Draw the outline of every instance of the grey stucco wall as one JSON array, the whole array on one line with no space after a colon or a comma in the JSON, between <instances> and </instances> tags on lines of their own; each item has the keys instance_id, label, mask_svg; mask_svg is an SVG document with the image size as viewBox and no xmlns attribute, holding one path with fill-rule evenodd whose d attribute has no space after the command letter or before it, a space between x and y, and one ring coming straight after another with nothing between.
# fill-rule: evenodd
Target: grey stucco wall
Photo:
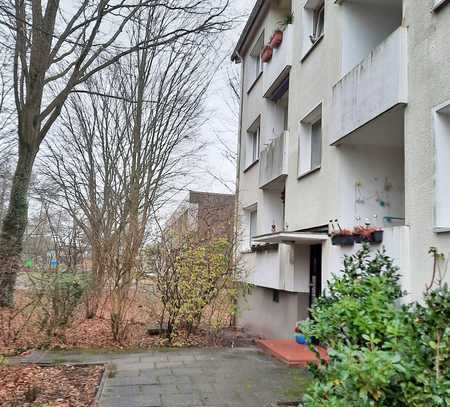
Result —
<instances>
[{"instance_id":1,"label":"grey stucco wall","mask_svg":"<svg viewBox=\"0 0 450 407\"><path fill-rule=\"evenodd\" d=\"M284 292L279 292L279 303L273 301L273 293L271 289L260 287L254 287L246 298L240 298L239 305L240 312L237 319L238 326L255 335L271 339L285 339L293 337L296 322L307 318L308 314L308 310L309 294L295 294Z\"/></svg>"}]
</instances>

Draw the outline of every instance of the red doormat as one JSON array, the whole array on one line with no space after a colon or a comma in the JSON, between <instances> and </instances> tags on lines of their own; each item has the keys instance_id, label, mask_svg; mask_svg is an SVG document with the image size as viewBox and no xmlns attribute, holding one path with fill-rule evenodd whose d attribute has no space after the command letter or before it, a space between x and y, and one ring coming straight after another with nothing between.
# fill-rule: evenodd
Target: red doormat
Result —
<instances>
[{"instance_id":1,"label":"red doormat","mask_svg":"<svg viewBox=\"0 0 450 407\"><path fill-rule=\"evenodd\" d=\"M310 363L318 363L318 360L315 354L311 351L307 345L301 345L296 343L294 339L279 339L277 340L258 340L257 344L264 352L293 367L297 366L300 367L306 367ZM323 348L319 347L319 353L323 359L328 360L327 351Z\"/></svg>"}]
</instances>

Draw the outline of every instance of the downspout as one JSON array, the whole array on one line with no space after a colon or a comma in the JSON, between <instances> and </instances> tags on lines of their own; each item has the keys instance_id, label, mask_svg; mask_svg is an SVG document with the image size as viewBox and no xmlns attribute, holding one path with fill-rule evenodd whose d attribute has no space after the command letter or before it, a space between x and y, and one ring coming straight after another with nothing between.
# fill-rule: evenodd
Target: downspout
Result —
<instances>
[{"instance_id":1,"label":"downspout","mask_svg":"<svg viewBox=\"0 0 450 407\"><path fill-rule=\"evenodd\" d=\"M234 204L235 209L234 214L235 212L234 226L236 243L235 241L235 266L237 267L238 258L240 245L239 232L240 227L239 218L239 198L240 182L241 154L241 150L243 111L244 78L244 67L243 60L240 54L236 50L237 59L234 59L236 63L241 63L240 88L240 99L239 118L238 141L237 152L236 173L235 206ZM232 319L231 323L233 328L237 327L236 326L236 313L234 313ZM237 309L237 302L235 306Z\"/></svg>"}]
</instances>

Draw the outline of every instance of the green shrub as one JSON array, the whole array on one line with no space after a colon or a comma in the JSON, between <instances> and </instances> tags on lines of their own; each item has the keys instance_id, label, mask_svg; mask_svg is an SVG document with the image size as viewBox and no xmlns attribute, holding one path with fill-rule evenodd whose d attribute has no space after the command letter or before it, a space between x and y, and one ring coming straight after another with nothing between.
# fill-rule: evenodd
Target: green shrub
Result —
<instances>
[{"instance_id":1,"label":"green shrub","mask_svg":"<svg viewBox=\"0 0 450 407\"><path fill-rule=\"evenodd\" d=\"M330 363L310 368L316 379L307 392L304 399L305 405L310 407L369 406L450 406L450 294L446 286L426 294L423 305L398 306L397 301L402 296L397 269L382 251L371 257L368 248L364 248L353 256L345 257L343 274L334 277L329 286L329 292L313 305L311 320L301 324L301 330L309 339L313 336L329 347Z\"/></svg>"},{"instance_id":2,"label":"green shrub","mask_svg":"<svg viewBox=\"0 0 450 407\"><path fill-rule=\"evenodd\" d=\"M47 335L52 335L56 329L66 327L71 321L77 308L81 302L86 286L85 279L75 273L68 271L62 271L60 272L44 272L36 276L32 277L32 296L36 303L39 317L39 322L42 329L45 329Z\"/></svg>"}]
</instances>

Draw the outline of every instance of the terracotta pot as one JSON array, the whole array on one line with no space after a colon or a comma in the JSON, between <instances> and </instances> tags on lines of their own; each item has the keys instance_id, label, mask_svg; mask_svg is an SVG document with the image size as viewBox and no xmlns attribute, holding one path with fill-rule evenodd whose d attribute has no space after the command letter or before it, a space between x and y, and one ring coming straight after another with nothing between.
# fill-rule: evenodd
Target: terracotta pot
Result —
<instances>
[{"instance_id":1,"label":"terracotta pot","mask_svg":"<svg viewBox=\"0 0 450 407\"><path fill-rule=\"evenodd\" d=\"M278 30L276 31L275 31L272 37L271 42L270 44L272 48L278 48L281 44L283 40L283 31L279 30Z\"/></svg>"},{"instance_id":2,"label":"terracotta pot","mask_svg":"<svg viewBox=\"0 0 450 407\"><path fill-rule=\"evenodd\" d=\"M266 63L270 61L272 57L273 53L273 50L271 46L268 45L264 47L264 48L261 55L262 62Z\"/></svg>"}]
</instances>

